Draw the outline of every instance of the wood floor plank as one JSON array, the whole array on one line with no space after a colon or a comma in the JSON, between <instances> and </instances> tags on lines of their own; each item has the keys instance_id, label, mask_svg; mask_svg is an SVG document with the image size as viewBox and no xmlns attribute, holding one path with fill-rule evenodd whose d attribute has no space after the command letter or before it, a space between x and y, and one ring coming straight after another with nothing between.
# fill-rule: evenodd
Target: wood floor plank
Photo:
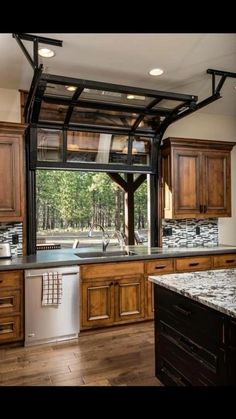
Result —
<instances>
[{"instance_id":1,"label":"wood floor plank","mask_svg":"<svg viewBox=\"0 0 236 419\"><path fill-rule=\"evenodd\" d=\"M156 379L154 365L154 326L152 321L132 325L128 325L94 331L90 330L80 334L77 340L28 347L8 348L0 349L0 386L41 386L150 386L161 386L160 381Z\"/></svg>"}]
</instances>

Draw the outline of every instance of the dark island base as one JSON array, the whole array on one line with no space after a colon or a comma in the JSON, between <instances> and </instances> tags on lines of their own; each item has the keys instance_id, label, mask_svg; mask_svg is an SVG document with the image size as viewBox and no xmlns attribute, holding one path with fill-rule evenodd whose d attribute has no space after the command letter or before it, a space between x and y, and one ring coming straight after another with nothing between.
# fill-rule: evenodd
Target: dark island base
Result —
<instances>
[{"instance_id":1,"label":"dark island base","mask_svg":"<svg viewBox=\"0 0 236 419\"><path fill-rule=\"evenodd\" d=\"M155 313L155 348L156 376L164 385L171 386L203 386L236 385L236 319L232 318L203 305L178 294L163 287L155 284L154 289Z\"/></svg>"}]
</instances>

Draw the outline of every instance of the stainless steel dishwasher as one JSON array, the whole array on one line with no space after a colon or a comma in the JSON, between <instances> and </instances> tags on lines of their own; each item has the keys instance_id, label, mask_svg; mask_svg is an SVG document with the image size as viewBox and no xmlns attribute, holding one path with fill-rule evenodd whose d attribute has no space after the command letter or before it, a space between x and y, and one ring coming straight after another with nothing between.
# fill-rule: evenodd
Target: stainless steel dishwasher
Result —
<instances>
[{"instance_id":1,"label":"stainless steel dishwasher","mask_svg":"<svg viewBox=\"0 0 236 419\"><path fill-rule=\"evenodd\" d=\"M66 267L57 267L45 269L34 269L25 271L25 346L71 339L77 338L80 330L79 307L79 266L68 266ZM44 288L45 284L45 278L48 278L48 288L52 288L52 280L49 278L59 278L60 282L60 300L56 301L52 300L45 302Z\"/></svg>"}]
</instances>

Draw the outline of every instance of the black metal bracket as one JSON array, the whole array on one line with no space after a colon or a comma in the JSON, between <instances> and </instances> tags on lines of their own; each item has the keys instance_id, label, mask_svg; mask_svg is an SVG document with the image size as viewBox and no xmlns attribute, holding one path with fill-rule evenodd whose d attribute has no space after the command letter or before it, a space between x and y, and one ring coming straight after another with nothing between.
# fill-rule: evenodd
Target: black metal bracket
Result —
<instances>
[{"instance_id":1,"label":"black metal bracket","mask_svg":"<svg viewBox=\"0 0 236 419\"><path fill-rule=\"evenodd\" d=\"M173 110L165 119L156 130L156 134L161 134L162 136L169 125L203 107L221 98L220 92L227 77L236 78L236 73L217 70L211 69L207 69L207 73L212 75L212 95L198 103L194 100L184 104L180 105ZM222 76L216 87L216 76Z\"/></svg>"},{"instance_id":2,"label":"black metal bracket","mask_svg":"<svg viewBox=\"0 0 236 419\"><path fill-rule=\"evenodd\" d=\"M34 35L27 34L21 33L13 33L12 35L16 40L23 52L30 64L34 70L39 68L42 65L39 65L38 58L38 44L40 43L62 47L63 41L50 38L42 37ZM29 41L33 42L33 59L30 55L22 41L23 40Z\"/></svg>"},{"instance_id":3,"label":"black metal bracket","mask_svg":"<svg viewBox=\"0 0 236 419\"><path fill-rule=\"evenodd\" d=\"M215 95L219 93L227 77L234 78L236 78L236 73L228 72L219 70L209 69L208 68L207 73L212 75L212 95ZM220 79L218 84L216 88L215 86L215 76L221 76L221 79Z\"/></svg>"}]
</instances>

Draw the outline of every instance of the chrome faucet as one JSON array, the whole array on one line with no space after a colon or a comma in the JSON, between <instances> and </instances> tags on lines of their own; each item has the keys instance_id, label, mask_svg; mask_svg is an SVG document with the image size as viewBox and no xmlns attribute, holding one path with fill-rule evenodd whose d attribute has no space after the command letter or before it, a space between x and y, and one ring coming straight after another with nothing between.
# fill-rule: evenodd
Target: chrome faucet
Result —
<instances>
[{"instance_id":1,"label":"chrome faucet","mask_svg":"<svg viewBox=\"0 0 236 419\"><path fill-rule=\"evenodd\" d=\"M108 233L105 231L104 227L99 224L95 223L91 225L90 230L88 234L89 237L92 237L92 233L95 227L99 227L102 231L102 251L105 252L110 241L110 237Z\"/></svg>"},{"instance_id":2,"label":"chrome faucet","mask_svg":"<svg viewBox=\"0 0 236 419\"><path fill-rule=\"evenodd\" d=\"M126 244L125 245L125 240L123 235L120 230L116 230L113 236L115 238L117 238L120 248L123 250Z\"/></svg>"}]
</instances>

